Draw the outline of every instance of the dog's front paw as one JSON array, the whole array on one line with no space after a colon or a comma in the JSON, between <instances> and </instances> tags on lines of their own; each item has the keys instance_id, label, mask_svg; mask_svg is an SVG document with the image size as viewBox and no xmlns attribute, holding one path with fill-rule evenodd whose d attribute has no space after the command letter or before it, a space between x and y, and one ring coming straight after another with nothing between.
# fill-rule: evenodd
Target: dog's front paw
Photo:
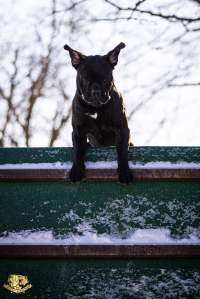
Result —
<instances>
[{"instance_id":1,"label":"dog's front paw","mask_svg":"<svg viewBox=\"0 0 200 299\"><path fill-rule=\"evenodd\" d=\"M73 165L70 171L69 176L70 180L74 183L74 182L78 182L84 179L85 179L85 168L84 164L81 168L79 165L73 164Z\"/></svg>"},{"instance_id":2,"label":"dog's front paw","mask_svg":"<svg viewBox=\"0 0 200 299\"><path fill-rule=\"evenodd\" d=\"M132 173L129 167L125 167L127 168L122 168L117 170L118 172L118 183L124 184L125 185L130 184L133 180L134 182L134 178Z\"/></svg>"}]
</instances>

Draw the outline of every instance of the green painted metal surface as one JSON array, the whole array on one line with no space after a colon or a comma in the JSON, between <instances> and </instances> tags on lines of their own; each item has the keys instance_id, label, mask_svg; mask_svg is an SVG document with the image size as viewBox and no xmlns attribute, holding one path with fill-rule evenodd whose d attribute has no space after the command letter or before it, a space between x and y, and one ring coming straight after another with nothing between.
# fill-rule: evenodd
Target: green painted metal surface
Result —
<instances>
[{"instance_id":1,"label":"green painted metal surface","mask_svg":"<svg viewBox=\"0 0 200 299\"><path fill-rule=\"evenodd\" d=\"M0 283L1 299L20 298L42 299L73 298L113 298L134 299L179 298L200 298L200 275L199 271L200 265L200 260L192 259L186 259L150 260L146 259L136 260L124 259L126 260L108 259L75 259L64 260L61 259L57 260L1 260ZM11 274L20 274L28 277L29 282L33 287L29 289L23 294L11 294L11 292L2 286L7 283L8 276Z\"/></svg>"},{"instance_id":2,"label":"green painted metal surface","mask_svg":"<svg viewBox=\"0 0 200 299\"><path fill-rule=\"evenodd\" d=\"M73 161L73 148L0 148L0 165L8 163L12 164L23 163L53 163L58 161L62 162ZM200 162L200 147L130 147L129 152L129 161L136 163L138 162L142 164L149 162L156 161L169 161L173 163L183 161L188 162ZM85 161L117 161L116 147L102 147L100 148L88 148L85 157Z\"/></svg>"},{"instance_id":3,"label":"green painted metal surface","mask_svg":"<svg viewBox=\"0 0 200 299\"><path fill-rule=\"evenodd\" d=\"M127 186L121 185L115 182L102 182L73 184L64 182L40 183L4 183L0 182L0 204L2 208L0 211L0 228L1 234L6 231L14 231L29 230L33 231L42 230L52 230L54 236L59 236L68 237L72 234L82 235L86 232L102 234L106 233L114 237L127 238L138 228L170 228L173 237L188 237L190 233L194 233L200 237L200 182L181 182L177 183L169 182L139 182L131 184Z\"/></svg>"},{"instance_id":4,"label":"green painted metal surface","mask_svg":"<svg viewBox=\"0 0 200 299\"><path fill-rule=\"evenodd\" d=\"M54 238L65 238L75 235L82 236L87 232L98 234L107 234L111 236L126 239L138 228L170 228L172 238L188 238L191 233L200 238L200 182L141 182L133 183L127 186L121 185L116 182L83 182L76 184L68 182L58 182L6 183L0 182L0 236L6 236L9 232L34 231L52 231ZM196 298L200 298L200 259L177 259L172 259L82 259L51 259L39 260L29 259L25 260L11 259L0 260L0 298L80 298ZM5 148L0 150L0 164L63 162L73 161L73 148L41 148L21 149ZM154 161L168 161L175 163L182 161L187 162L200 162L200 148L175 147L130 147L129 160L141 164ZM33 287L29 289L23 294L13 294L3 287L11 273L27 276ZM117 160L116 148L91 148L86 155L86 161L108 161Z\"/></svg>"}]
</instances>

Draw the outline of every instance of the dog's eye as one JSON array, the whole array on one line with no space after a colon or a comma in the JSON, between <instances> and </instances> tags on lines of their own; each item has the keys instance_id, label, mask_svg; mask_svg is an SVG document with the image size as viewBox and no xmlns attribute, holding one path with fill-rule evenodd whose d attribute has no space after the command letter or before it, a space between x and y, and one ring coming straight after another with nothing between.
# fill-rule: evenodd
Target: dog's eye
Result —
<instances>
[{"instance_id":1,"label":"dog's eye","mask_svg":"<svg viewBox=\"0 0 200 299\"><path fill-rule=\"evenodd\" d=\"M83 83L88 84L89 82L90 81L84 78L83 79Z\"/></svg>"},{"instance_id":2,"label":"dog's eye","mask_svg":"<svg viewBox=\"0 0 200 299\"><path fill-rule=\"evenodd\" d=\"M107 79L105 77L102 81L102 83L106 83L107 81Z\"/></svg>"}]
</instances>

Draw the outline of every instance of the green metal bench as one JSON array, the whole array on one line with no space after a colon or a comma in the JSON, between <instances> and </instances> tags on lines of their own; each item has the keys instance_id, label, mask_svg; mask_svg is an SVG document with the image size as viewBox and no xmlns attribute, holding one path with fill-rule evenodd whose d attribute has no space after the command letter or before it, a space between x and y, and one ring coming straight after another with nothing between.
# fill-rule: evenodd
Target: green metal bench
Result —
<instances>
[{"instance_id":1,"label":"green metal bench","mask_svg":"<svg viewBox=\"0 0 200 299\"><path fill-rule=\"evenodd\" d=\"M0 148L0 261L1 265L0 284L0 298L11 298L11 292L23 294L23 298L200 298L200 181L200 168L195 166L200 160L200 147L130 147L129 160L136 165L132 170L136 181L126 186L117 183L117 169L86 169L86 181L73 185L68 178L68 171L61 163L73 162L73 148ZM132 244L130 238L139 230L158 230L162 232L162 228L165 235L168 229L169 240L175 240L170 244L154 241L145 244L138 242ZM85 160L93 162L102 161L117 161L116 148L89 148ZM60 168L31 168L26 165L26 169L5 166L5 164L44 163L53 163L60 162ZM26 276L30 282L19 284L19 277L11 277L9 281L17 281L15 285L7 281L11 274ZM148 163L162 162L163 167L148 168ZM177 164L175 168L168 168L169 163ZM14 243L6 243L6 238L12 241L12 237ZM182 239L190 240L182 245ZM33 244L30 240L33 235ZM140 167L145 164L146 168Z\"/></svg>"}]
</instances>

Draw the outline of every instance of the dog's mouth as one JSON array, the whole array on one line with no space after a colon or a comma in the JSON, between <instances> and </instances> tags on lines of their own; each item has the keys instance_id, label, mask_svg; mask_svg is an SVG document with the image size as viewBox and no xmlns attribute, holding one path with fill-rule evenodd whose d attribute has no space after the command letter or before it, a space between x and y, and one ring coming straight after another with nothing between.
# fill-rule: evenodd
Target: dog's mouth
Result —
<instances>
[{"instance_id":1,"label":"dog's mouth","mask_svg":"<svg viewBox=\"0 0 200 299\"><path fill-rule=\"evenodd\" d=\"M107 104L110 99L111 99L110 95L107 95L103 97L103 96L95 94L89 96L82 93L81 96L84 101L88 104L96 107L101 106Z\"/></svg>"}]
</instances>

